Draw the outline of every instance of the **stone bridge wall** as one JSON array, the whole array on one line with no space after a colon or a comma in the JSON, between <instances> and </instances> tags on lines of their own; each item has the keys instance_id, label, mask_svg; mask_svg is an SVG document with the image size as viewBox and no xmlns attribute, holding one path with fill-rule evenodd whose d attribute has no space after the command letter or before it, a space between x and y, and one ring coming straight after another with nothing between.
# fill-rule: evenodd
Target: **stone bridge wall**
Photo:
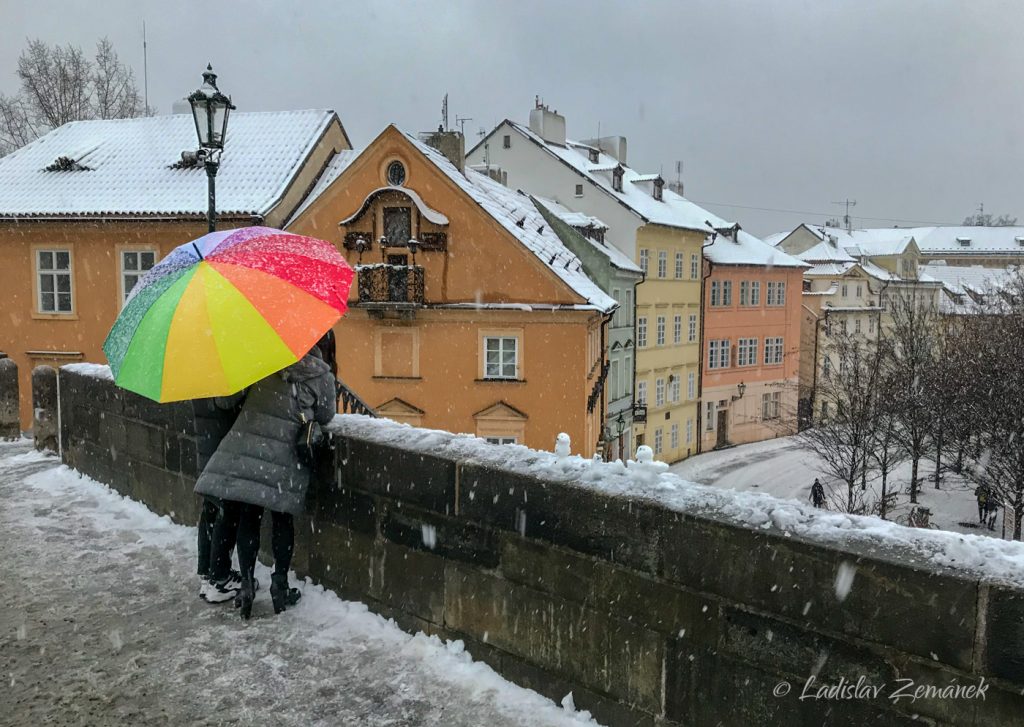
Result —
<instances>
[{"instance_id":1,"label":"stone bridge wall","mask_svg":"<svg viewBox=\"0 0 1024 727\"><path fill-rule=\"evenodd\" d=\"M939 568L911 551L856 552L788 536L777 530L742 528L716 512L679 512L644 499L607 495L574 482L548 481L470 459L433 455L374 441L350 417L337 419L333 452L324 457L305 517L297 525L296 571L412 630L464 641L469 652L508 678L558 700L572 690L576 705L609 725L922 725L1012 725L1024 721L1024 591ZM194 524L199 506L191 488L208 446L188 404L157 405L116 388L108 379L61 371L61 443L65 463L180 522ZM883 687L878 699L797 699L812 672L822 686L850 682ZM918 687L979 684L989 684L984 698L887 699L908 678ZM34 375L36 407L55 400L56 371ZM854 585L842 603L836 596L837 572L855 565ZM783 680L792 686L786 697L774 692Z\"/></svg>"}]
</instances>

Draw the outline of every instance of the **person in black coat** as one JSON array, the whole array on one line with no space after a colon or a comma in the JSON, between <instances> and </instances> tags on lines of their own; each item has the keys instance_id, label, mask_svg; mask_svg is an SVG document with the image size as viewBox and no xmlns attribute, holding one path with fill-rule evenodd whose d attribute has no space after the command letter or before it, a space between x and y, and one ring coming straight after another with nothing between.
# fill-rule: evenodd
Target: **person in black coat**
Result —
<instances>
[{"instance_id":1,"label":"person in black coat","mask_svg":"<svg viewBox=\"0 0 1024 727\"><path fill-rule=\"evenodd\" d=\"M299 591L288 587L287 577L294 545L293 516L303 513L311 471L298 457L296 441L304 421L314 420L322 425L330 422L336 412L335 379L316 346L298 362L261 380L235 398L243 400L238 418L197 481L195 490L198 494L220 498L228 510L237 509L239 524L237 546L242 580L238 600L244 620L250 617L255 590L254 571L259 549L262 515L265 508L272 511L274 566L270 590L276 614L298 601Z\"/></svg>"},{"instance_id":2,"label":"person in black coat","mask_svg":"<svg viewBox=\"0 0 1024 727\"><path fill-rule=\"evenodd\" d=\"M824 489L818 478L816 478L811 488L810 499L815 508L824 508L826 501Z\"/></svg>"}]
</instances>

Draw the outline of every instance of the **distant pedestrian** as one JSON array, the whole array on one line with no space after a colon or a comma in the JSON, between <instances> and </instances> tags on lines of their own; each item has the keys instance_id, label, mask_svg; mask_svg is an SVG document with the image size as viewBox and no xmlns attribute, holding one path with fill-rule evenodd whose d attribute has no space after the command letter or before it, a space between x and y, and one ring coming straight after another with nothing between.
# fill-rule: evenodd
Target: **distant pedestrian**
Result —
<instances>
[{"instance_id":1,"label":"distant pedestrian","mask_svg":"<svg viewBox=\"0 0 1024 727\"><path fill-rule=\"evenodd\" d=\"M1001 506L1001 502L995 494L990 492L987 499L986 506L986 517L989 531L994 531L998 511Z\"/></svg>"},{"instance_id":2,"label":"distant pedestrian","mask_svg":"<svg viewBox=\"0 0 1024 727\"><path fill-rule=\"evenodd\" d=\"M810 496L810 500L815 508L824 508L826 504L825 492L820 480L816 478L811 488Z\"/></svg>"},{"instance_id":3,"label":"distant pedestrian","mask_svg":"<svg viewBox=\"0 0 1024 727\"><path fill-rule=\"evenodd\" d=\"M986 520L988 505L990 496L987 485L980 485L975 489L975 494L978 508L979 522L980 524L984 524Z\"/></svg>"}]
</instances>

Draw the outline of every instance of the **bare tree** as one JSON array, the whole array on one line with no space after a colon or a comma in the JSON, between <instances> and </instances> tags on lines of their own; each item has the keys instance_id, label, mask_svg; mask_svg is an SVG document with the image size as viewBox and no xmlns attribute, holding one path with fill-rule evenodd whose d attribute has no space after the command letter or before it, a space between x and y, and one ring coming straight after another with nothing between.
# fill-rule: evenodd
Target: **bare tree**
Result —
<instances>
[{"instance_id":1,"label":"bare tree","mask_svg":"<svg viewBox=\"0 0 1024 727\"><path fill-rule=\"evenodd\" d=\"M131 118L146 114L131 68L120 61L111 43L105 38L98 41L95 59L91 61L81 49L72 45L48 45L40 40L31 40L19 57L17 72L21 88L17 96L0 96L0 155L16 149L49 130L72 121L96 118Z\"/></svg>"},{"instance_id":2,"label":"bare tree","mask_svg":"<svg viewBox=\"0 0 1024 727\"><path fill-rule=\"evenodd\" d=\"M898 493L889 489L889 477L893 470L906 459L906 452L900 445L898 434L900 424L899 420L898 399L896 395L897 383L889 364L892 360L888 352L890 342L888 338L880 337L876 344L877 355L880 361L875 390L873 417L868 448L868 456L873 468L879 476L881 490L878 505L878 513L881 518L885 519Z\"/></svg>"},{"instance_id":3,"label":"bare tree","mask_svg":"<svg viewBox=\"0 0 1024 727\"><path fill-rule=\"evenodd\" d=\"M967 216L964 220L962 224L966 226L987 226L991 227L1008 226L1015 226L1018 218L1005 215L994 216L990 213L986 213L982 210L976 214Z\"/></svg>"},{"instance_id":4,"label":"bare tree","mask_svg":"<svg viewBox=\"0 0 1024 727\"><path fill-rule=\"evenodd\" d=\"M840 510L853 513L865 513L868 509L864 485L871 462L870 452L877 439L877 398L882 362L877 342L864 340L837 329L828 334L828 342L825 348L825 358L829 363L822 367L815 396L818 412L814 426L805 430L799 435L807 447L819 456L830 479L845 484L845 493L833 495L832 501Z\"/></svg>"}]
</instances>

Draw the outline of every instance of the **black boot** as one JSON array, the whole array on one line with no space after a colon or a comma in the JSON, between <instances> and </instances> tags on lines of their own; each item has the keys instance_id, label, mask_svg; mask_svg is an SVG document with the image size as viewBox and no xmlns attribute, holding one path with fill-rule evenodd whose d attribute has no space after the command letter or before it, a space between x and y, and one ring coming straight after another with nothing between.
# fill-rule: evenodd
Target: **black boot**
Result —
<instances>
[{"instance_id":1,"label":"black boot","mask_svg":"<svg viewBox=\"0 0 1024 727\"><path fill-rule=\"evenodd\" d=\"M281 574L273 573L271 582L270 591L273 604L275 615L285 611L288 606L295 605L301 597L301 593L297 589L288 587L287 574Z\"/></svg>"},{"instance_id":2,"label":"black boot","mask_svg":"<svg viewBox=\"0 0 1024 727\"><path fill-rule=\"evenodd\" d=\"M255 595L255 587L253 574L244 572L243 571L241 587L237 598L240 614L243 620L249 620L251 616L253 602Z\"/></svg>"}]
</instances>

